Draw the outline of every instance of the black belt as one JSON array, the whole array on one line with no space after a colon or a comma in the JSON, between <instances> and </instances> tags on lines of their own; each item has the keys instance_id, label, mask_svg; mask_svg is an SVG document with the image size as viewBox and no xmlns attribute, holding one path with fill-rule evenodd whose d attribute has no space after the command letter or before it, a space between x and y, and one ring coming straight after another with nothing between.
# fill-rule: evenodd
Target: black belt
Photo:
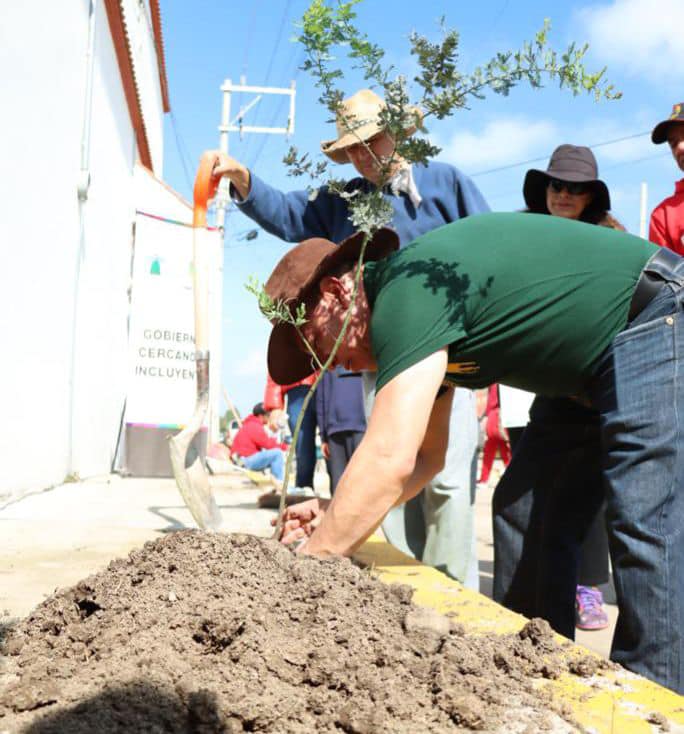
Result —
<instances>
[{"instance_id":1,"label":"black belt","mask_svg":"<svg viewBox=\"0 0 684 734\"><path fill-rule=\"evenodd\" d=\"M632 295L628 316L628 320L631 321L642 312L645 307L649 304L660 290L663 284L669 280L668 273L681 263L683 258L667 248L660 247L656 253L651 257L643 268Z\"/></svg>"}]
</instances>

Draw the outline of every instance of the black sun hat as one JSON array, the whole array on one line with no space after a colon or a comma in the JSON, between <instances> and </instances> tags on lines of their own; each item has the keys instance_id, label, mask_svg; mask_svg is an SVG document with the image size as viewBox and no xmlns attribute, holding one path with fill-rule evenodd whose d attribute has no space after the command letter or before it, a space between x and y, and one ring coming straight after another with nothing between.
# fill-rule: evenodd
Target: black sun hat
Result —
<instances>
[{"instance_id":1,"label":"black sun hat","mask_svg":"<svg viewBox=\"0 0 684 734\"><path fill-rule=\"evenodd\" d=\"M585 183L590 184L594 195L592 206L599 210L606 211L611 209L609 192L605 183L598 178L598 168L596 160L591 150L587 147L565 144L556 148L551 156L547 170L530 169L526 174L523 189L524 200L532 212L548 212L546 204L546 190L550 179L556 179L570 183Z\"/></svg>"},{"instance_id":2,"label":"black sun hat","mask_svg":"<svg viewBox=\"0 0 684 734\"><path fill-rule=\"evenodd\" d=\"M666 142L669 128L672 123L684 123L684 103L679 103L674 105L670 116L656 125L653 130L651 136L652 142L655 144L660 144Z\"/></svg>"},{"instance_id":3,"label":"black sun hat","mask_svg":"<svg viewBox=\"0 0 684 734\"><path fill-rule=\"evenodd\" d=\"M306 299L318 285L322 277L343 263L358 259L364 237L361 231L344 240L338 245L324 238L314 238L303 241L285 254L277 264L265 285L265 291L275 301L281 301L289 305L291 310ZM312 356L303 351L301 341L296 329L289 323L279 322L274 324L268 344L268 368L270 376L277 384L287 385L300 381L313 373ZM399 237L393 229L382 227L369 241L364 254L364 262L382 259L399 249Z\"/></svg>"}]
</instances>

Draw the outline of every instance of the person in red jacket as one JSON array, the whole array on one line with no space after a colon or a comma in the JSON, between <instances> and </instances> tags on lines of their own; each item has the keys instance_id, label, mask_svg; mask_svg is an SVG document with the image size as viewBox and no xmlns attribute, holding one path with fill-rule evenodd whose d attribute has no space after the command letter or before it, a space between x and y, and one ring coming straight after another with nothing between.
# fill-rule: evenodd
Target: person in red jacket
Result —
<instances>
[{"instance_id":1,"label":"person in red jacket","mask_svg":"<svg viewBox=\"0 0 684 734\"><path fill-rule=\"evenodd\" d=\"M254 407L251 415L246 418L233 441L232 452L241 458L245 467L251 470L259 471L269 468L273 477L281 484L284 477L284 452L287 448L285 444L280 443L266 433L265 426L268 420L268 414L262 403L258 403Z\"/></svg>"},{"instance_id":2,"label":"person in red jacket","mask_svg":"<svg viewBox=\"0 0 684 734\"><path fill-rule=\"evenodd\" d=\"M498 450L505 467L510 462L511 456L510 446L505 431L501 426L498 384L489 385L485 412L486 420L486 438L483 449L483 458L479 483L487 483L494 460Z\"/></svg>"},{"instance_id":3,"label":"person in red jacket","mask_svg":"<svg viewBox=\"0 0 684 734\"><path fill-rule=\"evenodd\" d=\"M684 178L675 183L675 193L661 202L652 212L649 230L649 239L654 243L672 250L678 254L684 255ZM653 129L651 138L654 144L668 143L675 161L680 169L684 172L684 103L674 104L670 117L661 122Z\"/></svg>"}]
</instances>

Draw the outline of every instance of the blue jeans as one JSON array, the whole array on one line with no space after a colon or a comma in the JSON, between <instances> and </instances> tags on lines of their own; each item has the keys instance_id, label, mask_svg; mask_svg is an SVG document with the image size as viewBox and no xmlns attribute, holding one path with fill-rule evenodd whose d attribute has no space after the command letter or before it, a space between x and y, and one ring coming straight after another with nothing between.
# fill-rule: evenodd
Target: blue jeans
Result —
<instances>
[{"instance_id":1,"label":"blue jeans","mask_svg":"<svg viewBox=\"0 0 684 734\"><path fill-rule=\"evenodd\" d=\"M684 694L684 655L682 640L684 629L684 374L684 260L667 276L672 282L662 286L658 295L614 340L600 362L589 389L590 401L600 411L603 448L603 468L607 494L606 517L619 614L611 652L612 658L626 667Z\"/></svg>"},{"instance_id":2,"label":"blue jeans","mask_svg":"<svg viewBox=\"0 0 684 734\"><path fill-rule=\"evenodd\" d=\"M316 461L315 433L316 427L315 394L309 403L301 425L295 452L296 460L296 487L313 487L313 478ZM290 431L294 432L295 425L301 410L304 399L310 388L304 384L290 389L287 393L287 412Z\"/></svg>"},{"instance_id":3,"label":"blue jeans","mask_svg":"<svg viewBox=\"0 0 684 734\"><path fill-rule=\"evenodd\" d=\"M284 475L284 462L283 451L277 447L273 449L263 449L252 455L247 457L241 457L246 468L256 471L260 471L269 468L273 477L282 482Z\"/></svg>"},{"instance_id":4,"label":"blue jeans","mask_svg":"<svg viewBox=\"0 0 684 734\"><path fill-rule=\"evenodd\" d=\"M619 614L610 657L630 669L680 693L684 693L684 652L681 645L684 626L684 374L684 258L674 269L663 274L667 280L651 303L616 337L601 358L587 389L588 404L599 413L600 453L606 501L606 519ZM571 556L587 514L577 509L587 505L580 486L574 508L570 494L548 518L543 534L555 551ZM596 449L596 442L588 439L584 447L577 437L563 432L563 425L548 420L546 442L570 470L578 468ZM542 555L548 550L527 528L506 527L494 531L519 533L530 554ZM538 596L546 593L539 580L566 572L552 557L547 560L550 571L527 581L529 594ZM518 447L526 461L544 463L544 439ZM569 578L556 578L555 584L572 588ZM581 437L582 427L576 427L576 435ZM565 451L561 447L562 440L568 442Z\"/></svg>"}]
</instances>

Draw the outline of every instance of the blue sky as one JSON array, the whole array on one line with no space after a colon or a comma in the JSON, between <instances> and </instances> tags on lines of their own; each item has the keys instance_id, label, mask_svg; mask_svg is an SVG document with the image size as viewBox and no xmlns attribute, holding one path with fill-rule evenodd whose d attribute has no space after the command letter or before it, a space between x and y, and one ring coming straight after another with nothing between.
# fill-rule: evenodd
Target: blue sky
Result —
<instances>
[{"instance_id":1,"label":"blue sky","mask_svg":"<svg viewBox=\"0 0 684 734\"><path fill-rule=\"evenodd\" d=\"M413 30L437 40L439 18L460 31L460 69L468 70L487 61L497 51L514 50L533 37L547 16L552 21L551 44L560 51L573 41L590 43L586 66L595 70L607 65L607 76L623 94L623 100L598 103L560 91L552 84L538 91L520 85L507 98L491 94L450 118L428 124L430 140L444 149L439 157L471 175L494 210L508 211L522 208L522 182L528 167L545 168L551 151L561 143L592 146L612 198L613 213L632 233L639 234L640 183L648 184L648 211L672 192L675 180L681 176L666 147L650 143L650 129L668 114L672 104L684 100L684 66L681 61L684 2L680 0L624 0L551 3L546 0L491 0L479 4L439 0L365 0L357 7L359 28L386 51L386 60L410 79L416 68L409 51L408 34ZM197 162L202 150L218 147L222 81L229 77L236 83L243 74L248 84L281 87L296 81L296 131L290 140L274 135L230 134L230 152L264 179L286 191L299 187L302 181L289 178L281 159L291 144L317 155L320 141L335 136L326 110L320 107L311 79L297 68L303 58L300 47L292 41L295 26L308 4L307 0L194 0L162 0L166 60L173 120L166 115L164 179L189 199ZM224 251L223 378L225 388L243 413L262 398L269 327L243 285L251 274L263 281L289 246L262 231L250 242L243 237L254 225L238 211L227 216ZM288 104L266 97L245 116L245 123L282 126L286 121ZM344 92L351 94L363 84L344 58L339 65L345 71ZM233 111L247 105L252 97L233 95Z\"/></svg>"}]
</instances>

